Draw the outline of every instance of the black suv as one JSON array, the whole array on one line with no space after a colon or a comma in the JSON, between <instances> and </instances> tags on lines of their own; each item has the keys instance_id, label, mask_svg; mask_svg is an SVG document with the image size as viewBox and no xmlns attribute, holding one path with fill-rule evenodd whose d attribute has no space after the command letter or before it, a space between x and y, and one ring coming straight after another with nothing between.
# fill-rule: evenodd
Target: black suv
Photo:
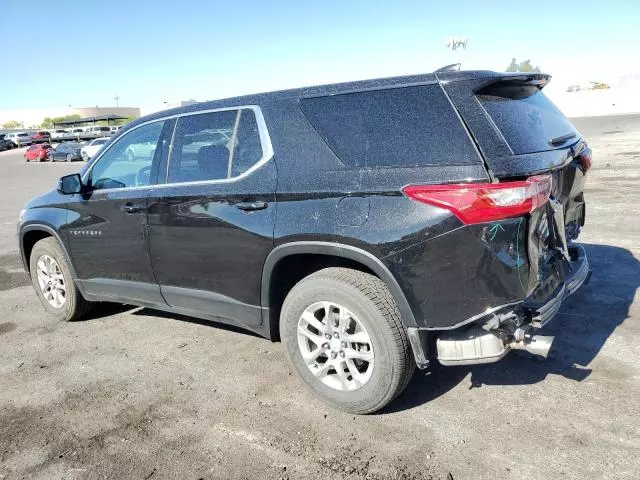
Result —
<instances>
[{"instance_id":1,"label":"black suv","mask_svg":"<svg viewBox=\"0 0 640 480\"><path fill-rule=\"evenodd\" d=\"M515 348L546 356L552 339L534 334L558 311L563 299L588 279L590 272L584 250L573 242L585 220L583 186L592 155L581 135L541 91L551 77L543 74L512 74L444 69L434 73L290 90L196 104L139 118L118 132L79 174L62 177L57 189L31 201L21 213L18 234L23 263L46 310L64 321L82 317L97 300L127 303L239 325L274 340L281 338L289 359L304 383L324 401L351 412L368 413L384 407L406 387L416 367L426 368L432 355L445 366L494 362Z\"/></svg>"}]
</instances>

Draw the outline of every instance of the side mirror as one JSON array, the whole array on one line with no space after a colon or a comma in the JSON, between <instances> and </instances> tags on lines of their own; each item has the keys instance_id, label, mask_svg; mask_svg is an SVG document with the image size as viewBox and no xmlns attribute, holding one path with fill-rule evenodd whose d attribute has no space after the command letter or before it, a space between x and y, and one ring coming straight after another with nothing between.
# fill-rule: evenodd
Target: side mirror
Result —
<instances>
[{"instance_id":1,"label":"side mirror","mask_svg":"<svg viewBox=\"0 0 640 480\"><path fill-rule=\"evenodd\" d=\"M82 180L80 174L72 174L61 177L58 183L58 191L63 194L74 194L82 192Z\"/></svg>"}]
</instances>

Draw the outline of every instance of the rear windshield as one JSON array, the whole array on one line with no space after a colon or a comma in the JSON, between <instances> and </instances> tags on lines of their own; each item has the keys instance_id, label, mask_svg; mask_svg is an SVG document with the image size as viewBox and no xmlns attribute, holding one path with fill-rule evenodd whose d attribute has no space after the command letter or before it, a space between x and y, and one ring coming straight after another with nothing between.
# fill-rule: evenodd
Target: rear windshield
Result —
<instances>
[{"instance_id":1,"label":"rear windshield","mask_svg":"<svg viewBox=\"0 0 640 480\"><path fill-rule=\"evenodd\" d=\"M447 100L439 85L398 88L302 99L300 103L302 110L314 127L344 164L353 167L395 167L479 163L479 158L466 131Z\"/></svg>"},{"instance_id":2,"label":"rear windshield","mask_svg":"<svg viewBox=\"0 0 640 480\"><path fill-rule=\"evenodd\" d=\"M515 154L521 154L545 151L570 145L578 139L578 133L572 124L552 102L536 86L502 82L485 88L476 96L480 103L496 125ZM569 138L564 142L551 143L552 140L565 136ZM577 136L570 139L572 133Z\"/></svg>"}]
</instances>

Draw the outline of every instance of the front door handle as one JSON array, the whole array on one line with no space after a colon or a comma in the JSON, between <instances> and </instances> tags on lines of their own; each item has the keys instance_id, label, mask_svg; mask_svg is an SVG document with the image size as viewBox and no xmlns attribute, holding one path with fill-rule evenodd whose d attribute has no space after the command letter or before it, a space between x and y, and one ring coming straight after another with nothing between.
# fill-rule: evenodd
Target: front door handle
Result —
<instances>
[{"instance_id":1,"label":"front door handle","mask_svg":"<svg viewBox=\"0 0 640 480\"><path fill-rule=\"evenodd\" d=\"M267 208L268 204L267 202L261 201L256 201L252 202L239 202L235 204L236 208L238 208L245 211L250 211L261 210Z\"/></svg>"},{"instance_id":2,"label":"front door handle","mask_svg":"<svg viewBox=\"0 0 640 480\"><path fill-rule=\"evenodd\" d=\"M126 204L121 207L121 210L128 214L134 214L139 213L143 211L143 205Z\"/></svg>"}]
</instances>

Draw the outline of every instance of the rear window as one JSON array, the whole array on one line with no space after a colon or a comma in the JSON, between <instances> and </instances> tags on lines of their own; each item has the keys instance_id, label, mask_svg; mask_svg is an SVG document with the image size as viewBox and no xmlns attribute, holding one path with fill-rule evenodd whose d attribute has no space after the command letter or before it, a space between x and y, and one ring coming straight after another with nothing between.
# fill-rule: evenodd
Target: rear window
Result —
<instances>
[{"instance_id":1,"label":"rear window","mask_svg":"<svg viewBox=\"0 0 640 480\"><path fill-rule=\"evenodd\" d=\"M479 158L467 133L438 84L425 86L398 88L303 99L299 102L302 110L314 127L344 164L354 167L403 167L410 166L467 164L480 162Z\"/></svg>"},{"instance_id":2,"label":"rear window","mask_svg":"<svg viewBox=\"0 0 640 480\"><path fill-rule=\"evenodd\" d=\"M549 150L563 147L572 143L578 138L578 133L572 124L562 113L544 94L540 89L535 86L504 82L500 82L484 88L476 97L501 133L515 154L523 154ZM552 146L550 141L574 133L576 137Z\"/></svg>"}]
</instances>

